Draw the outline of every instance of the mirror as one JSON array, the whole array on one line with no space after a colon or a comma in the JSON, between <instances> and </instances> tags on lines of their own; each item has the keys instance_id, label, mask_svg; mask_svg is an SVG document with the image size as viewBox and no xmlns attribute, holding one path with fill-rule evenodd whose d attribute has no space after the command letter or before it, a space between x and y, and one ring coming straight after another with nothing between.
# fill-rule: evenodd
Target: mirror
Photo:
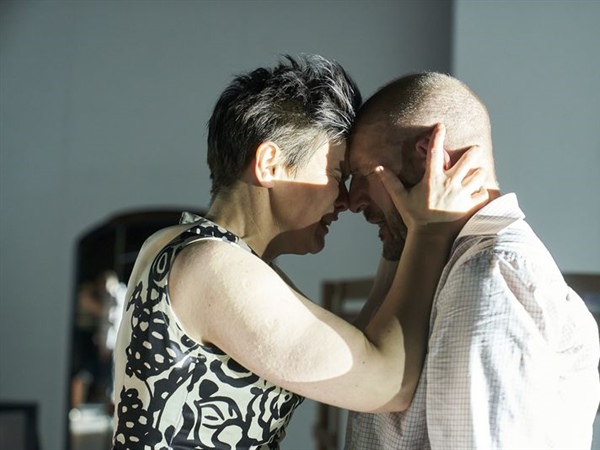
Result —
<instances>
[{"instance_id":1,"label":"mirror","mask_svg":"<svg viewBox=\"0 0 600 450\"><path fill-rule=\"evenodd\" d=\"M126 286L139 250L146 239L157 230L178 223L182 211L189 211L199 215L204 213L191 209L176 209L132 212L118 215L83 233L76 243L76 270L74 296L75 305L73 314L68 409L68 443L70 450L105 450L111 446L113 405L112 396L113 376L112 353L125 299Z\"/></svg>"}]
</instances>

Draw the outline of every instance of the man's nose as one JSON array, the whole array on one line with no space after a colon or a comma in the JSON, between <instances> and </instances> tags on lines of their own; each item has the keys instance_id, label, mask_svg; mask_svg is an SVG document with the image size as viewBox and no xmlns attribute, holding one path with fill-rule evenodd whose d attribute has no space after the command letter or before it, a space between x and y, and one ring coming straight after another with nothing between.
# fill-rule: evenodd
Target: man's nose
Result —
<instances>
[{"instance_id":1,"label":"man's nose","mask_svg":"<svg viewBox=\"0 0 600 450\"><path fill-rule=\"evenodd\" d=\"M355 213L359 213L363 211L368 205L369 201L368 192L367 188L366 181L363 177L357 176L353 176L350 183L349 198L349 209Z\"/></svg>"}]
</instances>

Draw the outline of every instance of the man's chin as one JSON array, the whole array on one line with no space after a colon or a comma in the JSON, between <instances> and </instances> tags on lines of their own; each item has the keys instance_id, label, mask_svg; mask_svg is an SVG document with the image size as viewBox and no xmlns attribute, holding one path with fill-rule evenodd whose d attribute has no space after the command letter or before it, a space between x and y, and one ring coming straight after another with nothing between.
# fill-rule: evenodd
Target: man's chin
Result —
<instances>
[{"instance_id":1,"label":"man's chin","mask_svg":"<svg viewBox=\"0 0 600 450\"><path fill-rule=\"evenodd\" d=\"M404 246L405 240L396 236L391 233L387 227L382 227L380 230L379 236L383 243L383 257L388 260L393 261L398 261L402 253Z\"/></svg>"},{"instance_id":2,"label":"man's chin","mask_svg":"<svg viewBox=\"0 0 600 450\"><path fill-rule=\"evenodd\" d=\"M380 225L378 235L381 241L385 242L388 241L393 240L393 236L390 231L387 225Z\"/></svg>"},{"instance_id":3,"label":"man's chin","mask_svg":"<svg viewBox=\"0 0 600 450\"><path fill-rule=\"evenodd\" d=\"M399 261L402 253L403 246L397 244L392 242L388 243L384 242L382 255L384 259L391 261Z\"/></svg>"}]
</instances>

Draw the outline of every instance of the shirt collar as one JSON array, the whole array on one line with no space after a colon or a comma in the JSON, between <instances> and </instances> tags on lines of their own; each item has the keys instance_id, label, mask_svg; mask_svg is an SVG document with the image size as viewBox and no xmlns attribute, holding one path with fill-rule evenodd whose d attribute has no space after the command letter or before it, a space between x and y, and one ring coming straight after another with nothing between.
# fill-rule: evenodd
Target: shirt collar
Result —
<instances>
[{"instance_id":1,"label":"shirt collar","mask_svg":"<svg viewBox=\"0 0 600 450\"><path fill-rule=\"evenodd\" d=\"M526 217L519 207L516 194L510 193L493 200L472 216L459 233L458 238L471 235L482 235L499 234L510 225Z\"/></svg>"}]
</instances>

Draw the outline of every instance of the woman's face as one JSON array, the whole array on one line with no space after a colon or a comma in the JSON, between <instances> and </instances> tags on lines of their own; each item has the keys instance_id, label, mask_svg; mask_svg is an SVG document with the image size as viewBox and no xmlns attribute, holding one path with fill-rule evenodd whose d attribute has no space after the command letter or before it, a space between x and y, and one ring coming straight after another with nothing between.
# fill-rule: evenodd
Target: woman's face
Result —
<instances>
[{"instance_id":1,"label":"woman's face","mask_svg":"<svg viewBox=\"0 0 600 450\"><path fill-rule=\"evenodd\" d=\"M345 159L346 145L345 141L338 144L326 143L319 147L306 165L297 169L296 174L279 183L276 204L277 208L276 215L280 233L276 239L281 249L280 253L292 253L297 254L316 253L323 249L326 235L331 224L338 218L338 214L348 209L348 192L345 185L345 181L348 175Z\"/></svg>"}]
</instances>

